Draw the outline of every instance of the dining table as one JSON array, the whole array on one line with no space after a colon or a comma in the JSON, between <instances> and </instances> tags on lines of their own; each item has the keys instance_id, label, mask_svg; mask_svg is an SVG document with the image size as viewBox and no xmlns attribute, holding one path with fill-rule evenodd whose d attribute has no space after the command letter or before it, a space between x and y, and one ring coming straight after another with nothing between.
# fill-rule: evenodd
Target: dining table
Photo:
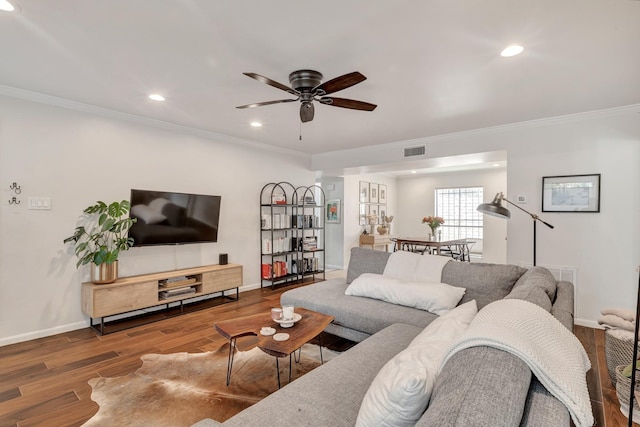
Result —
<instances>
[{"instance_id":1,"label":"dining table","mask_svg":"<svg viewBox=\"0 0 640 427\"><path fill-rule=\"evenodd\" d=\"M454 258L464 261L470 261L469 254L469 249L471 244L476 243L464 238L465 239L442 240L434 239L429 236L424 237L394 237L391 239L394 243L394 251L403 250L424 254L425 252L437 255L450 255Z\"/></svg>"}]
</instances>

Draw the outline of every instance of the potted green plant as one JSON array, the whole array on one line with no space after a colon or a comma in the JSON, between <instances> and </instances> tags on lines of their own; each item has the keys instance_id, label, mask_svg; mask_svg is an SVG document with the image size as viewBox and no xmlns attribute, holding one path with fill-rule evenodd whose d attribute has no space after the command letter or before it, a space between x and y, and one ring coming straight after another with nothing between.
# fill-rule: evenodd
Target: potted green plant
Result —
<instances>
[{"instance_id":1,"label":"potted green plant","mask_svg":"<svg viewBox=\"0 0 640 427\"><path fill-rule=\"evenodd\" d=\"M77 226L73 235L64 239L64 243L73 243L75 253L78 258L77 267L91 263L91 281L95 283L112 283L117 279L118 267L117 263L120 252L128 250L134 243L133 238L128 237L128 231L137 219L129 217L130 202L125 200L108 204L98 200L95 204L84 209L84 225Z\"/></svg>"}]
</instances>

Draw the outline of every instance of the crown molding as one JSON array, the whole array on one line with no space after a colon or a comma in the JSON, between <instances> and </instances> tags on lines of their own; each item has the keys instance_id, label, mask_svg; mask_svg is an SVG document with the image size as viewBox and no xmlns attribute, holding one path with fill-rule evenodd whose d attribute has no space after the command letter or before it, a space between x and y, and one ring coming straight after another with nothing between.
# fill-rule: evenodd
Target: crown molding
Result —
<instances>
[{"instance_id":1,"label":"crown molding","mask_svg":"<svg viewBox=\"0 0 640 427\"><path fill-rule=\"evenodd\" d=\"M227 135L159 120L122 112L41 93L4 85L0 85L0 95L80 112L87 113L111 119L120 120L156 128L199 137L210 140L235 145L241 145L255 149L289 155L309 160L311 155L300 151L286 149L249 140L234 137Z\"/></svg>"}]
</instances>

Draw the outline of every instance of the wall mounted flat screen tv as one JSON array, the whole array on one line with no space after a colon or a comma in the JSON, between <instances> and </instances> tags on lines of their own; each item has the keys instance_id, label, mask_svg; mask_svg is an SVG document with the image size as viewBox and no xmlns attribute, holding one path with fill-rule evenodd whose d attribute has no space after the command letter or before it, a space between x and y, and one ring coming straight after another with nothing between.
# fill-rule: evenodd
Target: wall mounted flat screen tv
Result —
<instances>
[{"instance_id":1,"label":"wall mounted flat screen tv","mask_svg":"<svg viewBox=\"0 0 640 427\"><path fill-rule=\"evenodd\" d=\"M130 200L131 204L130 217L138 219L129 231L129 237L134 238L134 246L159 245L168 245L194 243L217 242L220 210L221 196L168 192L132 189Z\"/></svg>"}]
</instances>

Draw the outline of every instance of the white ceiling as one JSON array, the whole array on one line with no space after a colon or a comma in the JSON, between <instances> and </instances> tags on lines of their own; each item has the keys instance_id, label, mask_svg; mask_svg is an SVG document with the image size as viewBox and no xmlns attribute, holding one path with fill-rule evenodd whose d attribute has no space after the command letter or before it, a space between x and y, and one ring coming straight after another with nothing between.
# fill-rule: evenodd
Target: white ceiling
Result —
<instances>
[{"instance_id":1,"label":"white ceiling","mask_svg":"<svg viewBox=\"0 0 640 427\"><path fill-rule=\"evenodd\" d=\"M240 139L313 154L363 146L400 141L529 120L640 103L640 0L534 0L435 1L327 0L321 2L280 0L213 1L209 0L12 0L20 12L0 12L0 85L31 91ZM245 72L255 72L287 85L289 72L307 67L324 73L325 80L357 70L369 79L334 95L378 104L374 113L317 105L315 121L302 125L303 141L299 140L298 102L240 110L237 105L287 98L287 93L241 75ZM510 43L523 44L525 53L512 58L501 58L499 52ZM146 99L147 93L163 93L168 101L159 103ZM263 128L250 128L250 121L263 121Z\"/></svg>"}]
</instances>

